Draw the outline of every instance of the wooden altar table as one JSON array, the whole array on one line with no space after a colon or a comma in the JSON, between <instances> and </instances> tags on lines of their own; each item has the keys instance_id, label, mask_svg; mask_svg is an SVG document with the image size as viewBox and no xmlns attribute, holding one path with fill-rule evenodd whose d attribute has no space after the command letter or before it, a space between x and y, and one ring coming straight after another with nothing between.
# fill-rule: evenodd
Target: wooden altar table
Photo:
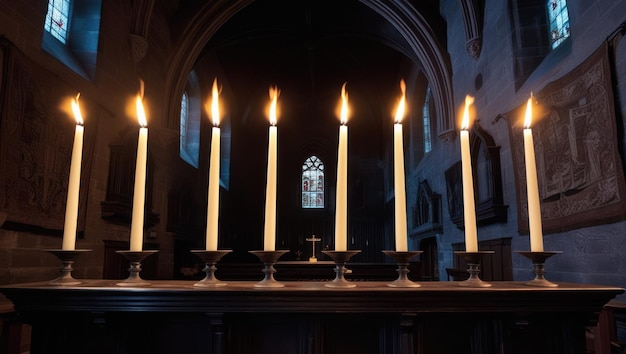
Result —
<instances>
[{"instance_id":1,"label":"wooden altar table","mask_svg":"<svg viewBox=\"0 0 626 354\"><path fill-rule=\"evenodd\" d=\"M81 285L62 287L49 286L46 282L8 285L0 288L0 292L13 302L21 320L32 325L32 354L49 353L221 353L232 354L247 353L360 353L422 353L426 354L449 353L546 353L586 353L585 326L594 325L604 304L625 290L621 288L587 284L561 283L555 288L530 287L520 282L492 282L489 288L461 288L457 282L421 282L418 288L391 288L384 282L357 282L354 288L328 288L323 281L285 281L283 288L258 288L255 281L228 281L226 287L196 288L193 281L152 281L148 287L119 287L114 280L83 280Z\"/></svg>"}]
</instances>

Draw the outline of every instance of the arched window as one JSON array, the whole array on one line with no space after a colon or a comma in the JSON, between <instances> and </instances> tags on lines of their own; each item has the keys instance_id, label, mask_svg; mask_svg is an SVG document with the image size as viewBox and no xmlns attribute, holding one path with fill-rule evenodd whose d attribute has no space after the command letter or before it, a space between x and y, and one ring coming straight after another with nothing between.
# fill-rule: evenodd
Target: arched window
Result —
<instances>
[{"instance_id":1,"label":"arched window","mask_svg":"<svg viewBox=\"0 0 626 354\"><path fill-rule=\"evenodd\" d=\"M180 132L179 138L180 142L179 151L180 157L185 161L194 167L198 168L199 162L200 132L200 116L199 89L195 72L192 71L189 76L189 80L186 88L181 97L180 122Z\"/></svg>"},{"instance_id":2,"label":"arched window","mask_svg":"<svg viewBox=\"0 0 626 354\"><path fill-rule=\"evenodd\" d=\"M70 0L48 0L48 8L44 25L44 29L54 37L64 44L66 43L70 17L70 9L71 5Z\"/></svg>"},{"instance_id":3,"label":"arched window","mask_svg":"<svg viewBox=\"0 0 626 354\"><path fill-rule=\"evenodd\" d=\"M571 45L570 23L566 0L509 0L511 10L513 55L514 65L515 89L518 90L530 76L540 65L547 68L557 65ZM556 54L550 56L551 52Z\"/></svg>"},{"instance_id":4,"label":"arched window","mask_svg":"<svg viewBox=\"0 0 626 354\"><path fill-rule=\"evenodd\" d=\"M54 57L76 73L87 79L95 80L96 67L98 54L99 33L101 14L101 0L47 0L48 6L43 26L44 30L41 45L42 49Z\"/></svg>"},{"instance_id":5,"label":"arched window","mask_svg":"<svg viewBox=\"0 0 626 354\"><path fill-rule=\"evenodd\" d=\"M197 159L195 162L192 155L188 151L189 146L188 141L189 141L188 137L189 131L188 127L189 111L189 98L187 92L184 92L181 99L180 124L180 155L182 159L194 166L197 167Z\"/></svg>"},{"instance_id":6,"label":"arched window","mask_svg":"<svg viewBox=\"0 0 626 354\"><path fill-rule=\"evenodd\" d=\"M180 124L180 137L181 143L180 141L181 149L186 146L187 123L188 115L188 95L186 91L182 95L181 101Z\"/></svg>"},{"instance_id":7,"label":"arched window","mask_svg":"<svg viewBox=\"0 0 626 354\"><path fill-rule=\"evenodd\" d=\"M302 208L324 208L324 164L317 156L313 155L305 160L302 166L301 186L302 196Z\"/></svg>"},{"instance_id":8,"label":"arched window","mask_svg":"<svg viewBox=\"0 0 626 354\"><path fill-rule=\"evenodd\" d=\"M431 90L429 85L427 88L426 95L424 103L423 112L423 133L424 149L424 153L428 153L432 150L431 129L430 104L431 100Z\"/></svg>"},{"instance_id":9,"label":"arched window","mask_svg":"<svg viewBox=\"0 0 626 354\"><path fill-rule=\"evenodd\" d=\"M569 17L566 0L548 0L547 8L550 32L550 37L553 49L559 46L565 39L569 37L570 33Z\"/></svg>"}]
</instances>

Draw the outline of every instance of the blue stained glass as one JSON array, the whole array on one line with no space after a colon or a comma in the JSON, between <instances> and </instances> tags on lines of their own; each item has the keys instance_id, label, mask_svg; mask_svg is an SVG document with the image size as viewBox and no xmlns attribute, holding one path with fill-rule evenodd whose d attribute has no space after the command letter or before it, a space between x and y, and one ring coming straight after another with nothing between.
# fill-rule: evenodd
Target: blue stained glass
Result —
<instances>
[{"instance_id":1,"label":"blue stained glass","mask_svg":"<svg viewBox=\"0 0 626 354\"><path fill-rule=\"evenodd\" d=\"M429 106L430 104L431 90L429 85L427 89L425 101L423 111L423 129L424 149L424 153L430 152L432 148L431 133L431 122Z\"/></svg>"},{"instance_id":2,"label":"blue stained glass","mask_svg":"<svg viewBox=\"0 0 626 354\"><path fill-rule=\"evenodd\" d=\"M69 25L71 2L71 0L48 0L48 8L44 24L44 30L48 32L62 43L66 44Z\"/></svg>"},{"instance_id":3,"label":"blue stained glass","mask_svg":"<svg viewBox=\"0 0 626 354\"><path fill-rule=\"evenodd\" d=\"M187 136L188 132L187 128L188 122L188 96L185 91L182 96L181 102L180 121L180 150L183 151L187 149Z\"/></svg>"},{"instance_id":4,"label":"blue stained glass","mask_svg":"<svg viewBox=\"0 0 626 354\"><path fill-rule=\"evenodd\" d=\"M570 36L570 32L569 17L566 0L548 0L547 5L551 41L552 45L552 49L554 49L560 45L564 40Z\"/></svg>"},{"instance_id":5,"label":"blue stained glass","mask_svg":"<svg viewBox=\"0 0 626 354\"><path fill-rule=\"evenodd\" d=\"M179 139L180 137L179 154L182 159L194 167L198 168L199 156L199 117L193 114L191 106L190 97L186 90L181 97L180 126L180 132Z\"/></svg>"}]
</instances>

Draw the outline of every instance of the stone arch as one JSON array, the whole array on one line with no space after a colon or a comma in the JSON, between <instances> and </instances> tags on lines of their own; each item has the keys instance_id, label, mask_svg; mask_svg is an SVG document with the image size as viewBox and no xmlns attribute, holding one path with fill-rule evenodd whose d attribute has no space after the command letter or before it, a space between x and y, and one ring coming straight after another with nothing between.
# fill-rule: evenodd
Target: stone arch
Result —
<instances>
[{"instance_id":1,"label":"stone arch","mask_svg":"<svg viewBox=\"0 0 626 354\"><path fill-rule=\"evenodd\" d=\"M451 69L448 55L440 45L435 35L424 17L407 1L391 2L376 0L361 0L362 3L383 17L396 29L407 42L410 48L409 56L416 62L423 64L425 74L430 82L438 121L437 127L439 137L445 141L451 141L455 136L455 131ZM216 31L240 10L251 4L255 0L219 0L208 2L197 11L195 16L183 30L179 37L181 40L175 49L169 62L165 85L168 89L164 102L167 102L164 126L175 130L177 126L176 118L179 107L178 97L182 94L186 81L187 76L204 47Z\"/></svg>"}]
</instances>

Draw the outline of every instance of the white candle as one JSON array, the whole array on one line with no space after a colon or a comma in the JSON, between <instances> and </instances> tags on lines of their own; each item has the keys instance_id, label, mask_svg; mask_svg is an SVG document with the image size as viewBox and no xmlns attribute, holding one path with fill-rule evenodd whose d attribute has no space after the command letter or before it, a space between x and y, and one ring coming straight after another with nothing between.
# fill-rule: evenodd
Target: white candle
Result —
<instances>
[{"instance_id":1,"label":"white candle","mask_svg":"<svg viewBox=\"0 0 626 354\"><path fill-rule=\"evenodd\" d=\"M134 191L131 226L130 245L130 251L142 251L143 247L143 233L144 219L145 197L146 172L147 166L147 149L148 135L147 122L142 102L143 92L143 81L141 84L141 92L136 99L136 108L138 120L140 127L138 139Z\"/></svg>"},{"instance_id":2,"label":"white candle","mask_svg":"<svg viewBox=\"0 0 626 354\"><path fill-rule=\"evenodd\" d=\"M395 240L397 252L408 252L406 204L404 166L403 139L401 122L405 111L405 93L406 87L403 79L401 85L402 96L398 105L396 112L394 128L394 179L395 201Z\"/></svg>"},{"instance_id":3,"label":"white candle","mask_svg":"<svg viewBox=\"0 0 626 354\"><path fill-rule=\"evenodd\" d=\"M348 132L346 124L348 112L348 96L345 90L346 83L343 84L341 94L342 101L341 110L341 124L339 132L337 171L336 206L335 231L335 251L347 251L347 158L348 160L347 152Z\"/></svg>"},{"instance_id":4,"label":"white candle","mask_svg":"<svg viewBox=\"0 0 626 354\"><path fill-rule=\"evenodd\" d=\"M531 97L528 99L523 133L524 141L525 159L527 183L528 211L530 239L531 252L543 252L542 224L537 175L532 131L530 127L532 119L532 92Z\"/></svg>"},{"instance_id":5,"label":"white candle","mask_svg":"<svg viewBox=\"0 0 626 354\"><path fill-rule=\"evenodd\" d=\"M212 91L211 114L214 126L212 132L210 159L209 174L208 201L207 212L206 241L206 251L214 251L218 249L218 230L219 208L219 187L220 165L220 129L218 126L220 118L219 111L219 93L217 83L217 79L215 79L213 85Z\"/></svg>"},{"instance_id":6,"label":"white candle","mask_svg":"<svg viewBox=\"0 0 626 354\"><path fill-rule=\"evenodd\" d=\"M463 196L464 208L464 218L465 234L466 252L478 252L474 194L470 147L468 126L469 128L469 106L473 103L474 99L470 96L466 96L465 105L462 124L462 128L460 134L462 169Z\"/></svg>"},{"instance_id":7,"label":"white candle","mask_svg":"<svg viewBox=\"0 0 626 354\"><path fill-rule=\"evenodd\" d=\"M277 88L270 88L270 96L271 100L269 113L270 123L269 131L268 154L267 170L266 193L265 219L264 242L264 251L274 251L276 239L276 203L277 181L277 129L276 125L277 117L276 109L278 93Z\"/></svg>"},{"instance_id":8,"label":"white candle","mask_svg":"<svg viewBox=\"0 0 626 354\"><path fill-rule=\"evenodd\" d=\"M62 245L62 250L75 250L79 198L79 194L81 169L82 158L83 138L84 133L83 120L78 101L80 94L71 103L75 119L77 124L75 130L75 134L71 159L66 208L64 230Z\"/></svg>"}]
</instances>

